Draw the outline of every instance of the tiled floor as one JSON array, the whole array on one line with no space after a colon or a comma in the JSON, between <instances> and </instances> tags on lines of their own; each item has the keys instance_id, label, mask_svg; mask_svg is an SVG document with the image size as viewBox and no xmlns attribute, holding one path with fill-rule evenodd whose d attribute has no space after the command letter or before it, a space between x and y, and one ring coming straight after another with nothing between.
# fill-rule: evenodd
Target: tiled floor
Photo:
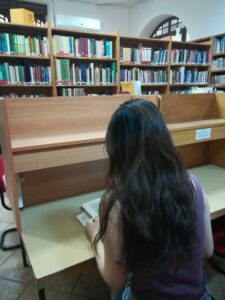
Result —
<instances>
[{"instance_id":1,"label":"tiled floor","mask_svg":"<svg viewBox=\"0 0 225 300\"><path fill-rule=\"evenodd\" d=\"M108 287L104 283L99 274L94 260L83 266L82 270L77 270L77 268L72 268L46 280L43 283L46 290L46 300L108 300L110 292ZM6 251L0 250L0 300L38 300L35 282L31 267L24 268L22 263L21 250L17 249L18 250ZM225 300L225 277L217 273L210 267L208 263L205 263L205 267L207 274L210 291L216 300ZM7 228L13 227L13 223L12 212L3 209L0 204L0 234ZM10 244L14 244L18 242L18 237L17 233L10 233L7 237L6 243Z\"/></svg>"}]
</instances>

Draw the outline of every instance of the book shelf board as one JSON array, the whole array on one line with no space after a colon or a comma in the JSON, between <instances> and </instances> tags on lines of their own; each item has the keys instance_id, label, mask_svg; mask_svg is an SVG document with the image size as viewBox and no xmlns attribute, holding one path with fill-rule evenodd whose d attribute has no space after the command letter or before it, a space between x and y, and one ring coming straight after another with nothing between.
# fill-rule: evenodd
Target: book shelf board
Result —
<instances>
[{"instance_id":1,"label":"book shelf board","mask_svg":"<svg viewBox=\"0 0 225 300\"><path fill-rule=\"evenodd\" d=\"M105 38L116 39L117 35L117 34L100 33L94 32L82 31L76 30L65 28L54 28L53 26L52 30L52 34L55 35L59 34L60 35L71 35L76 34L78 36L82 36L89 37L87 36L96 37Z\"/></svg>"},{"instance_id":2,"label":"book shelf board","mask_svg":"<svg viewBox=\"0 0 225 300\"><path fill-rule=\"evenodd\" d=\"M33 32L34 30L40 32L44 32L46 33L48 29L48 27L46 26L27 25L20 24L8 22L1 22L0 24L0 28L11 28L19 31L24 30L29 30Z\"/></svg>"},{"instance_id":3,"label":"book shelf board","mask_svg":"<svg viewBox=\"0 0 225 300\"><path fill-rule=\"evenodd\" d=\"M22 59L37 60L48 60L46 61L50 60L50 57L40 56L33 56L21 55L17 55L11 54L13 55L4 54L0 54L0 58L15 59Z\"/></svg>"}]
</instances>

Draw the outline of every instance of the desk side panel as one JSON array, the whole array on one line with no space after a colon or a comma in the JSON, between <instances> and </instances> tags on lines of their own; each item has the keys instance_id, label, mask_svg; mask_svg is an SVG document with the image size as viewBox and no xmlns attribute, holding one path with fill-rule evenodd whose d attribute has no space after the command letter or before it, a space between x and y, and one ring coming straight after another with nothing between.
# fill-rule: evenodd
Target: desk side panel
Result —
<instances>
[{"instance_id":1,"label":"desk side panel","mask_svg":"<svg viewBox=\"0 0 225 300\"><path fill-rule=\"evenodd\" d=\"M225 94L223 93L216 93L215 96L216 94L217 107L218 105L219 113L221 118L225 118Z\"/></svg>"},{"instance_id":2,"label":"desk side panel","mask_svg":"<svg viewBox=\"0 0 225 300\"><path fill-rule=\"evenodd\" d=\"M220 140L214 141L210 143L209 151L210 163L220 167L224 167L225 169L225 139ZM224 184L225 186L225 181ZM224 201L225 203L225 200Z\"/></svg>"},{"instance_id":3,"label":"desk side panel","mask_svg":"<svg viewBox=\"0 0 225 300\"><path fill-rule=\"evenodd\" d=\"M20 215L18 204L18 194L16 178L12 153L10 138L8 122L5 100L0 100L0 138L2 153L3 160L4 164L6 184L6 190L13 212L14 220L17 228L20 232L21 228L21 224Z\"/></svg>"},{"instance_id":4,"label":"desk side panel","mask_svg":"<svg viewBox=\"0 0 225 300\"><path fill-rule=\"evenodd\" d=\"M178 150L181 155L182 158L185 166L187 168L193 168L193 167L205 165L209 163L209 143L211 142L203 142L201 143L191 144L177 147Z\"/></svg>"}]
</instances>

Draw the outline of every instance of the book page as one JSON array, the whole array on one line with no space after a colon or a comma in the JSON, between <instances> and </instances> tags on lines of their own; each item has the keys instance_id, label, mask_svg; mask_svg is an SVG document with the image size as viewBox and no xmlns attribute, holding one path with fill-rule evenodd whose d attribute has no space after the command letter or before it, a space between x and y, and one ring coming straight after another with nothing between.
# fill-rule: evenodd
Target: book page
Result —
<instances>
[{"instance_id":1,"label":"book page","mask_svg":"<svg viewBox=\"0 0 225 300\"><path fill-rule=\"evenodd\" d=\"M76 216L77 220L81 223L81 225L85 226L88 220L92 219L91 218L87 213L83 212L81 213L80 214Z\"/></svg>"},{"instance_id":2,"label":"book page","mask_svg":"<svg viewBox=\"0 0 225 300\"><path fill-rule=\"evenodd\" d=\"M99 206L101 198L97 198L92 200L88 202L87 202L82 205L82 209L83 209L93 218L97 216L98 216L99 212Z\"/></svg>"}]
</instances>

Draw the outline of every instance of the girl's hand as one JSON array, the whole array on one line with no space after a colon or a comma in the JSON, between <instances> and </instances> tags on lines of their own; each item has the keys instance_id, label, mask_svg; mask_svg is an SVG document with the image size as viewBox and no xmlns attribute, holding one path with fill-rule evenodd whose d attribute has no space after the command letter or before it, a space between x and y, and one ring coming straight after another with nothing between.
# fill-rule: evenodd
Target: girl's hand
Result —
<instances>
[{"instance_id":1,"label":"girl's hand","mask_svg":"<svg viewBox=\"0 0 225 300\"><path fill-rule=\"evenodd\" d=\"M91 242L92 244L94 241L95 237L99 231L100 227L99 221L99 217L94 217L96 218L93 218L88 221L87 222L85 227L87 236Z\"/></svg>"}]
</instances>

